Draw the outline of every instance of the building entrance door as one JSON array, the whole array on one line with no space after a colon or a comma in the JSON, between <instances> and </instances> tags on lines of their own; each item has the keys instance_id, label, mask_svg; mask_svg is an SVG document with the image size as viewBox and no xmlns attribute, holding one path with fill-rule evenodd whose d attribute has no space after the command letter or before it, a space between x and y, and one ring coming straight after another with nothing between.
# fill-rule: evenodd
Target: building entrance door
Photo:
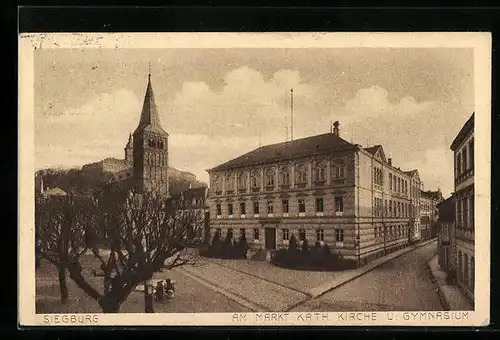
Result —
<instances>
[{"instance_id":1,"label":"building entrance door","mask_svg":"<svg viewBox=\"0 0 500 340\"><path fill-rule=\"evenodd\" d=\"M265 228L265 246L267 250L275 250L276 248L276 228Z\"/></svg>"}]
</instances>

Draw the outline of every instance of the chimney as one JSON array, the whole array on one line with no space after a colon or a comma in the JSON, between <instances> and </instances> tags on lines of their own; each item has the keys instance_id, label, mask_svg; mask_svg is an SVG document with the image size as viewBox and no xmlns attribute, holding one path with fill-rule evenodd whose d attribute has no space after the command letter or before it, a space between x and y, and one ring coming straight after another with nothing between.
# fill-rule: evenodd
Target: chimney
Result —
<instances>
[{"instance_id":1,"label":"chimney","mask_svg":"<svg viewBox=\"0 0 500 340\"><path fill-rule=\"evenodd\" d=\"M388 158L388 164L392 166L392 158Z\"/></svg>"},{"instance_id":2,"label":"chimney","mask_svg":"<svg viewBox=\"0 0 500 340\"><path fill-rule=\"evenodd\" d=\"M336 120L333 124L333 133L335 136L339 136L339 122L337 121Z\"/></svg>"}]
</instances>

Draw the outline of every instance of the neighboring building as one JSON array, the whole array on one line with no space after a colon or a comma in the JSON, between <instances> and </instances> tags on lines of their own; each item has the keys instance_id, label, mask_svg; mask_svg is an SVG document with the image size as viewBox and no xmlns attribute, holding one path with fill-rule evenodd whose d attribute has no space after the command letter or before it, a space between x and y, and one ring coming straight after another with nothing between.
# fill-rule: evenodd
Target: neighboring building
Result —
<instances>
[{"instance_id":1,"label":"neighboring building","mask_svg":"<svg viewBox=\"0 0 500 340\"><path fill-rule=\"evenodd\" d=\"M269 250L286 247L292 234L301 242L306 239L311 246L317 242L329 244L333 251L340 253L347 260L353 260L358 266L391 251L405 247L415 238L415 224L410 223L410 217L418 205L417 194L411 195L413 182L420 189L420 183L417 170L410 175L393 166L391 159L386 159L383 148L379 145L369 148L347 142L339 136L339 125L337 121L330 133L318 135L287 142L261 147L209 170L210 183L209 202L212 234L219 228L223 237L228 234L238 238L243 232L250 246Z\"/></svg>"},{"instance_id":2,"label":"neighboring building","mask_svg":"<svg viewBox=\"0 0 500 340\"><path fill-rule=\"evenodd\" d=\"M438 219L438 210L437 206L443 199L440 189L436 191L430 191L432 190L425 191L421 190L420 197L420 218L421 238L424 240L432 238L437 236L436 224Z\"/></svg>"},{"instance_id":3,"label":"neighboring building","mask_svg":"<svg viewBox=\"0 0 500 340\"><path fill-rule=\"evenodd\" d=\"M416 169L414 170L404 172L410 179L409 185L410 205L410 216L411 236L410 243L415 242L421 240L420 214L420 202L421 186L421 182L418 171Z\"/></svg>"},{"instance_id":4,"label":"neighboring building","mask_svg":"<svg viewBox=\"0 0 500 340\"><path fill-rule=\"evenodd\" d=\"M455 231L457 254L457 281L459 286L467 296L473 299L474 295L475 269L475 255L474 248L475 244L474 195L474 112L469 120L464 125L450 146L454 154L455 212Z\"/></svg>"},{"instance_id":5,"label":"neighboring building","mask_svg":"<svg viewBox=\"0 0 500 340\"><path fill-rule=\"evenodd\" d=\"M208 187L200 187L196 188L190 188L176 195L171 196L173 206L176 211L181 212L187 210L193 213L194 220L192 225L188 229L188 235L186 235L188 239L203 242L208 241L210 229L209 222L209 210L207 205Z\"/></svg>"},{"instance_id":6,"label":"neighboring building","mask_svg":"<svg viewBox=\"0 0 500 340\"><path fill-rule=\"evenodd\" d=\"M438 217L437 226L438 231L437 235L438 239L438 261L441 269L449 273L455 272L456 268L456 253L455 230L455 197L453 195L437 204L438 212Z\"/></svg>"}]
</instances>

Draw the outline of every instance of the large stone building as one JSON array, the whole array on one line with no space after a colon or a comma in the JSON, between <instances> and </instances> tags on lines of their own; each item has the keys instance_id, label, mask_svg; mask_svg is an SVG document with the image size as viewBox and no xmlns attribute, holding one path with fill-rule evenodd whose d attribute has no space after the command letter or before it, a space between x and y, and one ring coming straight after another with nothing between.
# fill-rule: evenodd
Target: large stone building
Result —
<instances>
[{"instance_id":1,"label":"large stone building","mask_svg":"<svg viewBox=\"0 0 500 340\"><path fill-rule=\"evenodd\" d=\"M461 129L451 145L451 149L454 153L455 213L455 227L457 267L457 281L459 286L468 297L474 298L475 264L475 255L474 248L475 244L474 195L474 112L470 118Z\"/></svg>"},{"instance_id":2,"label":"large stone building","mask_svg":"<svg viewBox=\"0 0 500 340\"><path fill-rule=\"evenodd\" d=\"M328 133L262 147L208 170L210 181L209 204L211 223L211 234L220 229L223 237L228 234L238 236L235 232L244 233L250 246L271 250L282 247L286 247L292 234L301 242L306 239L310 245L327 242L334 251L339 253L346 259L361 265L388 252L407 246L418 234L416 226L418 213L420 182L417 171L405 172L394 166L391 159L386 157L381 145L367 148L347 142L339 136L339 125L336 121L333 129Z\"/></svg>"},{"instance_id":3,"label":"large stone building","mask_svg":"<svg viewBox=\"0 0 500 340\"><path fill-rule=\"evenodd\" d=\"M443 196L439 188L438 190L434 191L429 190L425 191L421 190L420 201L420 223L421 233L422 239L428 239L433 238L437 236L436 231L437 233L436 224L438 219L439 213L437 205L443 200Z\"/></svg>"}]
</instances>

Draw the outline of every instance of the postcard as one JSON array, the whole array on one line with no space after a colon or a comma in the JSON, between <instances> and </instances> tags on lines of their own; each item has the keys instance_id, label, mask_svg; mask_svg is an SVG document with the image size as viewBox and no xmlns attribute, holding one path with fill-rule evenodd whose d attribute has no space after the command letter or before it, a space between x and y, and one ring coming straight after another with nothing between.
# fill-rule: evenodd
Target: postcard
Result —
<instances>
[{"instance_id":1,"label":"postcard","mask_svg":"<svg viewBox=\"0 0 500 340\"><path fill-rule=\"evenodd\" d=\"M456 32L344 33L81 33L24 33L19 35L19 202L18 313L20 326L135 326L139 325L310 326L484 326L489 324L490 302L491 33Z\"/></svg>"}]
</instances>

